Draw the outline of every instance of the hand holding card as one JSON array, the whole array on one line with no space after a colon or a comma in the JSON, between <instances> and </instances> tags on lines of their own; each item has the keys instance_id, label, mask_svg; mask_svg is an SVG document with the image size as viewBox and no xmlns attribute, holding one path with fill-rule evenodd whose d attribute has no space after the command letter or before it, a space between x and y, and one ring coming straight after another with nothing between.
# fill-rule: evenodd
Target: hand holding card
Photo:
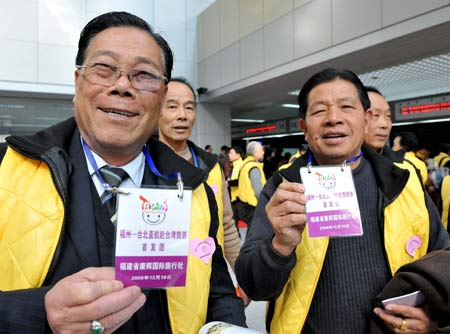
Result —
<instances>
[{"instance_id":1,"label":"hand holding card","mask_svg":"<svg viewBox=\"0 0 450 334\"><path fill-rule=\"evenodd\" d=\"M390 304L397 304L411 306L418 306L424 303L425 299L425 295L420 291L416 291L411 293L400 296L382 300L382 302L385 307Z\"/></svg>"}]
</instances>

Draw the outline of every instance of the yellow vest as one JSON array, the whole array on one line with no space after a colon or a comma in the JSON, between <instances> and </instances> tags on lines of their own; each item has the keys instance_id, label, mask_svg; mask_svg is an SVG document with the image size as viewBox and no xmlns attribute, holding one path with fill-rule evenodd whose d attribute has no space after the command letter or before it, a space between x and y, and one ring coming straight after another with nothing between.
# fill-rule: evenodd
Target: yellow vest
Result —
<instances>
[{"instance_id":1,"label":"yellow vest","mask_svg":"<svg viewBox=\"0 0 450 334\"><path fill-rule=\"evenodd\" d=\"M0 290L7 291L40 287L46 278L61 232L64 214L64 207L52 180L48 166L43 162L29 159L8 148L0 168L0 201L2 208L0 215ZM172 332L178 334L197 334L199 330L206 320L209 292L210 288L211 262L207 264L189 253L186 283L186 287L168 288L167 293L168 308ZM193 190L191 216L190 239L197 238L203 240L209 236L210 220L210 210L204 183Z\"/></svg>"},{"instance_id":2,"label":"yellow vest","mask_svg":"<svg viewBox=\"0 0 450 334\"><path fill-rule=\"evenodd\" d=\"M232 169L232 173L230 177L230 180L238 180L239 176L240 169L242 166L243 162L242 158L240 158L232 162L233 167ZM230 186L230 192L231 200L232 202L236 201L236 200L238 196L238 186Z\"/></svg>"},{"instance_id":3,"label":"yellow vest","mask_svg":"<svg viewBox=\"0 0 450 334\"><path fill-rule=\"evenodd\" d=\"M258 168L260 171L262 185L266 184L266 179L263 170L263 164L255 161L253 157L247 157L243 162L240 170L239 175L238 196L241 201L246 203L252 206L256 207L258 199L255 194L251 181L249 173L252 168Z\"/></svg>"},{"instance_id":4,"label":"yellow vest","mask_svg":"<svg viewBox=\"0 0 450 334\"><path fill-rule=\"evenodd\" d=\"M398 197L384 209L384 231L385 249L388 256L389 267L392 274L396 272L400 266L413 261L425 255L428 247L429 231L429 220L428 211L425 204L422 186L418 178L410 172L410 176L406 185ZM324 261L329 241L328 237L309 239L307 225L302 236L302 241L296 249L297 263L291 272L288 280L281 294L276 300L274 312L270 327L270 334L285 334L300 333L304 325L320 275ZM406 241L415 235L422 239L422 244L411 257L405 249Z\"/></svg>"},{"instance_id":5,"label":"yellow vest","mask_svg":"<svg viewBox=\"0 0 450 334\"><path fill-rule=\"evenodd\" d=\"M441 189L441 194L443 210L442 213L442 222L446 229L447 229L448 225L449 214L450 202L450 175L447 176L443 178Z\"/></svg>"},{"instance_id":6,"label":"yellow vest","mask_svg":"<svg viewBox=\"0 0 450 334\"><path fill-rule=\"evenodd\" d=\"M449 161L450 161L450 156L447 154L443 152L441 152L436 156L434 157L434 161L435 161L437 166L440 167L444 167L445 164Z\"/></svg>"},{"instance_id":7,"label":"yellow vest","mask_svg":"<svg viewBox=\"0 0 450 334\"><path fill-rule=\"evenodd\" d=\"M215 197L218 209L219 226L218 228L217 237L218 241L221 246L224 252L224 239L223 216L223 182L222 171L219 163L216 163L214 167L210 170L208 174L207 183L211 188L214 192Z\"/></svg>"},{"instance_id":8,"label":"yellow vest","mask_svg":"<svg viewBox=\"0 0 450 334\"><path fill-rule=\"evenodd\" d=\"M426 164L423 161L416 157L414 152L406 152L404 158L406 160L407 160L413 164L416 169L419 170L422 180L423 185L425 185L428 179L428 172Z\"/></svg>"},{"instance_id":9,"label":"yellow vest","mask_svg":"<svg viewBox=\"0 0 450 334\"><path fill-rule=\"evenodd\" d=\"M39 160L24 159L22 155L8 148L0 168L0 201L2 208L0 212L0 266L1 270L0 281L0 290L5 291L38 287L42 285L46 277L55 251L57 246L63 225L64 207L61 199L57 192L47 165Z\"/></svg>"}]
</instances>

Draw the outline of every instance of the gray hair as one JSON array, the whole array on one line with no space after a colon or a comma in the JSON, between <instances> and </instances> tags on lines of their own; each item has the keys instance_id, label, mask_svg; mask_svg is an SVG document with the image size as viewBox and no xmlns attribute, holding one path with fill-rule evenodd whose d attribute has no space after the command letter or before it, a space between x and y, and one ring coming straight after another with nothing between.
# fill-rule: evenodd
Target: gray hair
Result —
<instances>
[{"instance_id":1,"label":"gray hair","mask_svg":"<svg viewBox=\"0 0 450 334\"><path fill-rule=\"evenodd\" d=\"M259 145L262 145L259 142L255 141L250 141L247 145L246 150L246 154L249 156L253 156L254 153L256 149Z\"/></svg>"}]
</instances>

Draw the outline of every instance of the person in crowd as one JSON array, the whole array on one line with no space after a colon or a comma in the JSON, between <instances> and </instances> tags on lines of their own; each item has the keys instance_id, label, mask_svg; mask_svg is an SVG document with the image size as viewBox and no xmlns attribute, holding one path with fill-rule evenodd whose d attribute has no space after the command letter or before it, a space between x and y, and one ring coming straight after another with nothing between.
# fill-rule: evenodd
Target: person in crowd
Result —
<instances>
[{"instance_id":1,"label":"person in crowd","mask_svg":"<svg viewBox=\"0 0 450 334\"><path fill-rule=\"evenodd\" d=\"M445 167L450 168L450 144L445 142L439 144L439 153L433 158L436 166L440 168Z\"/></svg>"},{"instance_id":2,"label":"person in crowd","mask_svg":"<svg viewBox=\"0 0 450 334\"><path fill-rule=\"evenodd\" d=\"M368 117L367 133L366 134L364 144L395 162L403 162L403 153L393 151L387 144L392 127L391 111L388 102L377 88L370 86L366 86L366 88L369 98L371 106L369 110Z\"/></svg>"},{"instance_id":3,"label":"person in crowd","mask_svg":"<svg viewBox=\"0 0 450 334\"><path fill-rule=\"evenodd\" d=\"M236 271L239 284L253 300L268 300L267 329L271 334L286 333L368 333L371 316L379 317L392 333L427 333L437 327L425 306L413 307L401 305L391 305L390 313L378 308L373 312L371 301L379 293L399 267L423 256L430 251L450 246L450 238L440 222L439 214L422 187L416 174L395 166L392 161L363 146L366 126L366 114L371 106L365 87L352 71L329 68L316 73L308 79L300 91L298 99L300 117L299 124L309 145L309 151L269 179L260 195L253 220L236 263ZM331 203L334 207L345 204L349 195L356 202L351 206L362 218L351 221L360 225L360 233L347 238L345 232L354 232L346 225L336 225L343 216L325 215L324 208L331 204L320 200L320 195L313 199L311 194L318 189L333 189L337 182L339 177L339 188L354 186L355 190L338 192ZM326 236L315 238L318 226L333 226L340 229L337 238ZM318 225L318 220L323 222L335 219L335 225ZM318 206L306 209L309 200ZM317 213L314 219L310 219L310 213Z\"/></svg>"},{"instance_id":4,"label":"person in crowd","mask_svg":"<svg viewBox=\"0 0 450 334\"><path fill-rule=\"evenodd\" d=\"M428 171L427 166L422 160L417 157L415 152L418 146L418 140L416 136L413 132L408 131L404 131L395 136L393 143L393 148L396 152L400 152L404 154L404 161L412 166L419 171L419 175L424 186L427 184L428 178Z\"/></svg>"},{"instance_id":5,"label":"person in crowd","mask_svg":"<svg viewBox=\"0 0 450 334\"><path fill-rule=\"evenodd\" d=\"M246 151L247 156L243 162L239 172L238 181L238 189L237 216L249 225L251 222L258 199L260 193L266 181L266 180L263 170L263 165L261 162L264 156L264 148L258 141L251 141L247 144Z\"/></svg>"},{"instance_id":6,"label":"person in crowd","mask_svg":"<svg viewBox=\"0 0 450 334\"><path fill-rule=\"evenodd\" d=\"M162 143L149 137L157 124L160 110L173 64L172 52L166 41L141 18L125 12L110 12L99 16L90 21L81 32L76 59L74 109L74 117L28 137L7 137L7 146L1 145L0 186L0 305L0 326L2 333L122 333L196 333L206 321L219 320L245 326L244 305L237 296L216 236L219 218L213 209L216 205L210 187L204 182L208 173L191 165ZM115 279L114 260L114 216L101 201L101 194L112 196L116 193L104 190L145 185L174 186L178 180L161 177L173 173L181 173L186 187L191 187L193 191L189 238L204 238L208 235L215 240L216 248L208 262L196 260L189 252L188 270L197 274L188 276L184 287L144 290L136 286L127 286ZM114 185L101 174L104 166L121 167L124 180L121 185Z\"/></svg>"},{"instance_id":7,"label":"person in crowd","mask_svg":"<svg viewBox=\"0 0 450 334\"><path fill-rule=\"evenodd\" d=\"M422 143L422 146L419 140L419 145L415 153L417 158L418 158L423 161L427 166L430 157L431 151L424 145Z\"/></svg>"},{"instance_id":8,"label":"person in crowd","mask_svg":"<svg viewBox=\"0 0 450 334\"><path fill-rule=\"evenodd\" d=\"M180 156L191 163L194 167L199 168L208 172L208 178L207 182L214 191L216 199L221 225L219 228L219 241L224 248L226 257L233 268L240 249L240 238L234 221L231 207L230 198L225 180L216 155L207 152L201 149L188 139L192 132L196 118L196 97L195 92L191 84L185 78L179 77L171 79L168 84L166 93L161 110L158 124L159 140L168 146Z\"/></svg>"},{"instance_id":9,"label":"person in crowd","mask_svg":"<svg viewBox=\"0 0 450 334\"><path fill-rule=\"evenodd\" d=\"M291 156L288 162L288 163L292 163L293 161L301 156L307 152L308 146L307 144L300 144L300 147L296 153ZM280 168L284 168L284 166L280 166Z\"/></svg>"},{"instance_id":10,"label":"person in crowd","mask_svg":"<svg viewBox=\"0 0 450 334\"><path fill-rule=\"evenodd\" d=\"M291 161L292 155L290 152L285 152L283 155L282 161L281 159L278 164L278 170L281 166L285 165Z\"/></svg>"},{"instance_id":11,"label":"person in crowd","mask_svg":"<svg viewBox=\"0 0 450 334\"><path fill-rule=\"evenodd\" d=\"M236 223L238 222L237 210L238 190L238 181L240 169L243 163L243 156L244 154L242 148L239 146L232 146L229 151L229 159L231 163L231 168L230 175L228 179L228 185L230 190L230 194L233 212L233 216Z\"/></svg>"},{"instance_id":12,"label":"person in crowd","mask_svg":"<svg viewBox=\"0 0 450 334\"><path fill-rule=\"evenodd\" d=\"M222 145L221 150L218 156L219 162L219 163L221 166L224 173L225 178L227 181L230 175L231 169L231 167L229 157L228 155L229 153L230 148L226 145Z\"/></svg>"},{"instance_id":13,"label":"person in crowd","mask_svg":"<svg viewBox=\"0 0 450 334\"><path fill-rule=\"evenodd\" d=\"M439 144L439 153L432 158L428 159L428 171L429 181L427 187L428 191L432 197L438 207L438 208L442 209L442 198L440 189L445 176L450 175L450 144L444 142Z\"/></svg>"},{"instance_id":14,"label":"person in crowd","mask_svg":"<svg viewBox=\"0 0 450 334\"><path fill-rule=\"evenodd\" d=\"M226 258L234 271L235 262L240 250L240 237L233 216L229 194L224 176L216 155L207 152L201 149L188 139L190 136L196 120L196 97L195 92L192 86L185 78L177 77L170 80L167 86L167 90L161 110L158 124L159 140L165 144L195 167L204 170L208 173L208 179L206 181L213 190L217 205L218 213L220 222L218 234L218 241L223 248ZM243 292L242 295L245 305L249 302Z\"/></svg>"},{"instance_id":15,"label":"person in crowd","mask_svg":"<svg viewBox=\"0 0 450 334\"><path fill-rule=\"evenodd\" d=\"M270 146L266 146L264 150L265 152L263 160L263 169L266 179L270 178L275 170L275 166L273 162L274 161L273 159L274 151Z\"/></svg>"},{"instance_id":16,"label":"person in crowd","mask_svg":"<svg viewBox=\"0 0 450 334\"><path fill-rule=\"evenodd\" d=\"M441 190L441 198L440 202L442 205L442 212L441 216L443 225L447 228L448 232L450 229L448 222L449 222L450 202L450 175L448 175L444 177L442 182L440 192Z\"/></svg>"},{"instance_id":17,"label":"person in crowd","mask_svg":"<svg viewBox=\"0 0 450 334\"><path fill-rule=\"evenodd\" d=\"M209 153L212 154L213 152L212 146L208 144L204 146L206 147L205 148L204 150Z\"/></svg>"}]
</instances>

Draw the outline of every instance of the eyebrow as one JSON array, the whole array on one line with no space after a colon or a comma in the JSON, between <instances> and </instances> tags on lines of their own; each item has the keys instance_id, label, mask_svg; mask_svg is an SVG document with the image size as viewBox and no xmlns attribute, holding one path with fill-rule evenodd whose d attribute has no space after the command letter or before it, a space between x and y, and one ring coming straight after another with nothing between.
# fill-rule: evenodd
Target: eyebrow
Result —
<instances>
[{"instance_id":1,"label":"eyebrow","mask_svg":"<svg viewBox=\"0 0 450 334\"><path fill-rule=\"evenodd\" d=\"M166 103L180 103L179 100L175 99L168 99L167 98ZM185 104L190 104L195 105L195 102L192 100L190 100L184 103Z\"/></svg>"},{"instance_id":2,"label":"eyebrow","mask_svg":"<svg viewBox=\"0 0 450 334\"><path fill-rule=\"evenodd\" d=\"M147 64L153 67L157 70L160 71L159 67L157 64L146 57L140 56L138 56L134 58L136 64ZM108 56L114 59L120 58L119 57L119 55L115 52L108 50L99 50L93 54L93 58L100 56Z\"/></svg>"},{"instance_id":3,"label":"eyebrow","mask_svg":"<svg viewBox=\"0 0 450 334\"><path fill-rule=\"evenodd\" d=\"M347 102L353 102L356 100L352 97L345 97L337 100L338 103ZM315 102L310 105L311 108L317 105L321 105L322 104L327 105L328 103L322 100L320 100Z\"/></svg>"}]
</instances>

